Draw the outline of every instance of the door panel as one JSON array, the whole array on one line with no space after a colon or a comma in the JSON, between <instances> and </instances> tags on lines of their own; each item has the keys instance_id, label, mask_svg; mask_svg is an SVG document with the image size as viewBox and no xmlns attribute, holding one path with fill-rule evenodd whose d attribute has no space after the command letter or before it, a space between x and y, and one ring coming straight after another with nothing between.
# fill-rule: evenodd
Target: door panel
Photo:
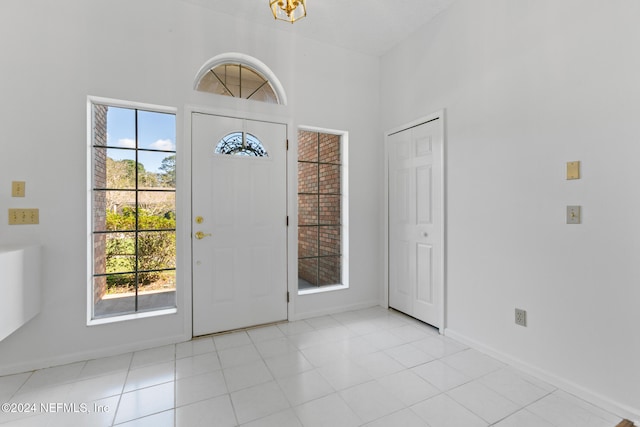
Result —
<instances>
[{"instance_id":1,"label":"door panel","mask_svg":"<svg viewBox=\"0 0 640 427\"><path fill-rule=\"evenodd\" d=\"M442 138L439 119L394 134L389 137L389 262L389 306L438 327L440 320L442 265L443 226L442 209L443 198L442 191Z\"/></svg>"},{"instance_id":2,"label":"door panel","mask_svg":"<svg viewBox=\"0 0 640 427\"><path fill-rule=\"evenodd\" d=\"M430 165L428 166L421 166L416 169L416 195L415 193L416 202L417 216L416 220L418 224L425 225L432 223L432 207L433 203L432 198L432 169Z\"/></svg>"},{"instance_id":3,"label":"door panel","mask_svg":"<svg viewBox=\"0 0 640 427\"><path fill-rule=\"evenodd\" d=\"M286 125L194 113L192 117L192 199L194 220L193 225L194 237L192 241L193 267L193 336L235 329L287 319L286 284ZM268 157L258 157L216 154L215 149L220 139L233 132L250 133L259 139L268 153ZM195 235L198 230L206 234L200 239ZM202 217L202 223L195 222L195 217Z\"/></svg>"},{"instance_id":4,"label":"door panel","mask_svg":"<svg viewBox=\"0 0 640 427\"><path fill-rule=\"evenodd\" d=\"M416 262L417 260L417 276L416 297L416 301L423 303L433 303L433 284L431 267L432 263L432 247L418 242L417 247Z\"/></svg>"}]
</instances>

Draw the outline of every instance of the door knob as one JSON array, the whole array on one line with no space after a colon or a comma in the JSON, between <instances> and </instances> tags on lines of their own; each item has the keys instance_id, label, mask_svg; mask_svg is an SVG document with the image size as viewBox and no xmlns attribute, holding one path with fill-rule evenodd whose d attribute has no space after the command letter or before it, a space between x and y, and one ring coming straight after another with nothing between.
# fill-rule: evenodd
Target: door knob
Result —
<instances>
[{"instance_id":1,"label":"door knob","mask_svg":"<svg viewBox=\"0 0 640 427\"><path fill-rule=\"evenodd\" d=\"M211 236L211 233L204 233L201 231L199 231L195 233L195 237L199 240L200 240L207 236Z\"/></svg>"}]
</instances>

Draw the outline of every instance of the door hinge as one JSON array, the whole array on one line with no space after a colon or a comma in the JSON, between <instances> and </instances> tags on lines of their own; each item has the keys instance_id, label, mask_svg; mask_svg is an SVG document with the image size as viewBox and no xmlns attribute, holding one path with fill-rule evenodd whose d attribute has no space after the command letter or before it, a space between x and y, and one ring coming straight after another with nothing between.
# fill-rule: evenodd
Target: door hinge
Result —
<instances>
[{"instance_id":1,"label":"door hinge","mask_svg":"<svg viewBox=\"0 0 640 427\"><path fill-rule=\"evenodd\" d=\"M286 298L288 304L290 301L290 294L287 290L287 293Z\"/></svg>"},{"instance_id":2,"label":"door hinge","mask_svg":"<svg viewBox=\"0 0 640 427\"><path fill-rule=\"evenodd\" d=\"M289 226L289 216L286 216L286 226Z\"/></svg>"},{"instance_id":3,"label":"door hinge","mask_svg":"<svg viewBox=\"0 0 640 427\"><path fill-rule=\"evenodd\" d=\"M287 138L286 143L286 149L288 152L289 146L289 141Z\"/></svg>"}]
</instances>

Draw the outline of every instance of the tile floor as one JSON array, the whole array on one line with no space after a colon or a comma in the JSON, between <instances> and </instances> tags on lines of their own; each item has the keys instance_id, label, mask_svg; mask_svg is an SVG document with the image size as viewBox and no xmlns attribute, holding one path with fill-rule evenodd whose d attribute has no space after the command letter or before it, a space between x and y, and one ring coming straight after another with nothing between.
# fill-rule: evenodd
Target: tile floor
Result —
<instances>
[{"instance_id":1,"label":"tile floor","mask_svg":"<svg viewBox=\"0 0 640 427\"><path fill-rule=\"evenodd\" d=\"M199 339L189 342L9 376L0 377L0 403L9 402L9 409L17 410L21 404L36 404L35 412L0 412L0 427L53 426L189 427L260 426L290 427L397 426L463 427L486 426L511 427L614 427L620 418L448 338L439 336L434 329L398 313L376 307L369 309L349 312Z\"/></svg>"}]
</instances>

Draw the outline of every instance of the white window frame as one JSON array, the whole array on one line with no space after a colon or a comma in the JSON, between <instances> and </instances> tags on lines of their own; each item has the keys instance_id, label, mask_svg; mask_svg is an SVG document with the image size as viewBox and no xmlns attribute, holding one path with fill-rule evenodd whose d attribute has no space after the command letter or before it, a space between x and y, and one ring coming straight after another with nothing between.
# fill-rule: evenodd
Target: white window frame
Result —
<instances>
[{"instance_id":1,"label":"white window frame","mask_svg":"<svg viewBox=\"0 0 640 427\"><path fill-rule=\"evenodd\" d=\"M86 289L87 295L86 301L87 325L91 326L173 314L177 314L178 294L178 283L176 285L176 307L107 317L93 319L93 266L94 262L93 243L93 129L93 105L105 105L112 107L134 109L162 113L168 113L176 116L176 126L178 122L178 108L165 106L100 97L87 96L87 122L86 169L86 180L87 220L86 231L87 253L87 267L86 271L87 283ZM176 261L176 281L178 282L179 273L179 265ZM176 206L178 203L178 188L176 188ZM176 139L179 137L176 131ZM177 235L176 241L180 240Z\"/></svg>"},{"instance_id":2,"label":"white window frame","mask_svg":"<svg viewBox=\"0 0 640 427\"><path fill-rule=\"evenodd\" d=\"M303 290L297 289L297 295L306 295L343 290L349 289L349 196L348 192L349 186L349 179L348 168L349 164L348 157L349 139L347 131L300 125L297 130L328 134L340 136L341 160L341 166L340 170L341 176L341 251L342 263L341 267L342 283L334 285L327 285ZM297 196L297 171L298 159L296 156L296 217L295 223L296 227L296 243L298 234L297 225L298 227L297 214L298 205ZM298 270L297 264L298 260L296 255L296 275Z\"/></svg>"}]
</instances>

